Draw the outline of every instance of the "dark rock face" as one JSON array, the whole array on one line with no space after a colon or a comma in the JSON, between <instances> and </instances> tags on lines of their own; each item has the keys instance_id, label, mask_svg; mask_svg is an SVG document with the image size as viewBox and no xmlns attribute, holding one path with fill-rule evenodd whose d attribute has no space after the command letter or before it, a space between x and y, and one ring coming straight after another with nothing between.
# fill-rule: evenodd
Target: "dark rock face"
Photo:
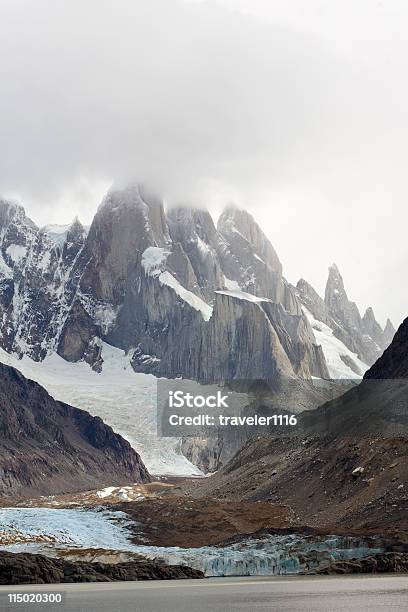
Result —
<instances>
[{"instance_id":1,"label":"dark rock face","mask_svg":"<svg viewBox=\"0 0 408 612\"><path fill-rule=\"evenodd\" d=\"M234 296L234 292L225 291L216 293L213 314L207 326L207 332L203 339L201 358L202 370L198 379L208 382L216 379L217 371L220 380L239 379L260 379L269 380L288 379L297 377L308 378L314 375L328 378L329 374L320 348L313 343L313 336L307 321L304 317L288 313L281 304L277 304L269 300L252 301L250 294L246 299Z\"/></svg>"},{"instance_id":2,"label":"dark rock face","mask_svg":"<svg viewBox=\"0 0 408 612\"><path fill-rule=\"evenodd\" d=\"M245 211L232 207L228 207L219 218L217 228L224 242L223 248L219 248L221 257L223 261L226 275L230 274L229 278L238 282L244 290L260 296L278 299L279 285L282 275L282 266L274 249L252 217Z\"/></svg>"},{"instance_id":3,"label":"dark rock face","mask_svg":"<svg viewBox=\"0 0 408 612\"><path fill-rule=\"evenodd\" d=\"M246 292L262 297L266 297L277 303L281 303L287 311L293 314L302 314L299 302L296 297L293 289L282 276L282 265L272 245L250 214L231 205L223 212L218 221L217 227L218 233L217 251L225 277L234 281Z\"/></svg>"},{"instance_id":4,"label":"dark rock face","mask_svg":"<svg viewBox=\"0 0 408 612\"><path fill-rule=\"evenodd\" d=\"M41 386L25 378L17 370L0 364L0 494L6 496L34 496L64 493L129 482L148 482L150 477L139 456L123 438L117 434L98 417L93 417L84 411L53 400Z\"/></svg>"},{"instance_id":5,"label":"dark rock face","mask_svg":"<svg viewBox=\"0 0 408 612\"><path fill-rule=\"evenodd\" d=\"M220 238L209 212L205 210L199 210L188 208L178 207L169 210L167 217L172 241L180 244L189 261L194 272L194 280L190 287L194 292L194 281L197 290L201 291L204 298L211 302L214 297L214 291L224 287L224 275L218 257L217 250Z\"/></svg>"},{"instance_id":6,"label":"dark rock face","mask_svg":"<svg viewBox=\"0 0 408 612\"><path fill-rule=\"evenodd\" d=\"M400 552L386 552L369 556L359 559L353 559L342 561L334 561L326 567L310 572L310 573L324 575L336 574L379 573L408 573L408 554Z\"/></svg>"},{"instance_id":7,"label":"dark rock face","mask_svg":"<svg viewBox=\"0 0 408 612\"><path fill-rule=\"evenodd\" d=\"M257 378L273 380L280 377L285 378L296 377L289 358L281 344L275 327L271 324L268 312L269 302L253 302L220 292L215 299L213 315L208 325L207 333L203 339L201 371L200 379L206 382L214 380L245 379L251 380ZM252 325L247 325L250 320Z\"/></svg>"},{"instance_id":8,"label":"dark rock face","mask_svg":"<svg viewBox=\"0 0 408 612\"><path fill-rule=\"evenodd\" d=\"M185 566L170 565L140 558L140 560L114 564L109 564L97 562L85 562L81 561L71 562L61 559L50 558L36 554L0 552L0 584L7 585L30 584L48 584L86 582L106 582L140 580L153 580L158 579L162 580L192 578L203 578L204 576L201 571Z\"/></svg>"},{"instance_id":9,"label":"dark rock face","mask_svg":"<svg viewBox=\"0 0 408 612\"><path fill-rule=\"evenodd\" d=\"M389 379L408 378L408 317L401 325L396 333L392 342L375 364L367 371L364 377L366 379Z\"/></svg>"},{"instance_id":10,"label":"dark rock face","mask_svg":"<svg viewBox=\"0 0 408 612\"><path fill-rule=\"evenodd\" d=\"M0 201L0 343L3 348L21 355L26 354L37 360L43 359L47 353L56 349L61 328L74 297L76 289L76 279L71 273L73 264L81 251L85 240L85 230L76 219L72 225L64 234L64 239L61 243L45 228L41 230L27 217L22 207L11 202Z\"/></svg>"},{"instance_id":11,"label":"dark rock face","mask_svg":"<svg viewBox=\"0 0 408 612\"><path fill-rule=\"evenodd\" d=\"M59 341L57 352L68 361L75 362L81 360L86 354L89 349L93 339L97 338L98 334L98 327L94 324L92 319L84 308L81 302L78 300L73 303L70 312L70 316L65 322Z\"/></svg>"}]
</instances>

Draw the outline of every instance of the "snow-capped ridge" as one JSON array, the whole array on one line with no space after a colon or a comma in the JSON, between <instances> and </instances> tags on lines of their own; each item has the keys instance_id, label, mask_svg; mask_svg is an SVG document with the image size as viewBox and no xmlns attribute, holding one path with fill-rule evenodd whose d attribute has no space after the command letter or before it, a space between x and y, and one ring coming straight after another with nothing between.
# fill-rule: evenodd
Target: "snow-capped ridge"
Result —
<instances>
[{"instance_id":1,"label":"snow-capped ridge","mask_svg":"<svg viewBox=\"0 0 408 612\"><path fill-rule=\"evenodd\" d=\"M4 199L0 199L0 230L6 226L12 223L18 223L24 224L32 228L38 229L36 225L26 214L24 207L18 202L14 200Z\"/></svg>"},{"instance_id":2,"label":"snow-capped ridge","mask_svg":"<svg viewBox=\"0 0 408 612\"><path fill-rule=\"evenodd\" d=\"M42 227L41 231L45 233L55 245L62 247L66 241L69 235L74 236L78 234L82 234L85 236L87 232L85 227L82 224L76 215L71 223L63 225L57 224L50 224Z\"/></svg>"}]
</instances>

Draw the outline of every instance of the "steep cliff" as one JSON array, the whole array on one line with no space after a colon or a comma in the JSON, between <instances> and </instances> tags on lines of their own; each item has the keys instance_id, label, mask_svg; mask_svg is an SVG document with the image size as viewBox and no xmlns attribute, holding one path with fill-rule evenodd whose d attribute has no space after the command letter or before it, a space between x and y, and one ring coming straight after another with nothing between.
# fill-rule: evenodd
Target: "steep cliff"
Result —
<instances>
[{"instance_id":1,"label":"steep cliff","mask_svg":"<svg viewBox=\"0 0 408 612\"><path fill-rule=\"evenodd\" d=\"M25 497L56 494L89 489L109 485L121 485L126 482L148 482L150 477L140 457L122 437L118 435L98 417L93 417L87 412L56 401L39 385L27 379L13 368L0 364L0 494L4 496Z\"/></svg>"}]
</instances>

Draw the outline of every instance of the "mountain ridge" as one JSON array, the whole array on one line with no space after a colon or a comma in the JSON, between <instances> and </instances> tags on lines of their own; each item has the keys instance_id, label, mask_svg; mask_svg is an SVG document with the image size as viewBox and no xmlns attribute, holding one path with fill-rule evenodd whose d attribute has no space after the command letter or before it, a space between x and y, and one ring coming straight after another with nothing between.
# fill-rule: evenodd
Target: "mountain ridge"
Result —
<instances>
[{"instance_id":1,"label":"mountain ridge","mask_svg":"<svg viewBox=\"0 0 408 612\"><path fill-rule=\"evenodd\" d=\"M54 400L42 386L24 377L16 368L0 364L0 495L13 497L47 495L77 491L115 484L121 485L125 482L150 482L150 476L139 456L123 438L117 434L98 417L94 417L85 411Z\"/></svg>"},{"instance_id":2,"label":"mountain ridge","mask_svg":"<svg viewBox=\"0 0 408 612\"><path fill-rule=\"evenodd\" d=\"M240 360L233 341L236 327L251 330L247 338L255 338L260 306L245 303L245 292L269 300L278 306L270 308L265 324L275 330L259 361L266 365L247 372L252 376L265 377L265 370L275 371L272 355L278 353L289 360L295 376L329 378L324 346L320 349L304 307L311 303L310 311L333 329L333 334L369 366L379 349L367 331L378 335L377 323L368 315L363 320L349 302L343 286L342 309L335 309L330 296L316 309L316 292L309 300L304 286L293 287L282 275L282 265L273 246L251 215L235 206L227 206L215 225L208 210L174 206L165 212L161 199L136 183L125 188L111 190L102 201L88 231L76 219L62 234L45 228L40 229L27 218L21 205L0 202L0 346L7 351L42 361L46 355L55 351L69 361L85 360L97 372L103 368L100 346L103 341L131 353L134 371L170 377L180 376L208 382L216 375L221 358L212 369L206 356L221 354L231 365ZM343 371L350 377L361 371L344 348ZM153 269L144 267L143 258L152 249L160 252ZM256 342L240 348L248 353L259 351ZM237 303L237 293L230 297L228 290L241 292L242 304ZM391 339L393 326L388 324L386 337ZM216 336L225 336L224 346L220 347ZM240 370L233 366L230 374Z\"/></svg>"}]
</instances>

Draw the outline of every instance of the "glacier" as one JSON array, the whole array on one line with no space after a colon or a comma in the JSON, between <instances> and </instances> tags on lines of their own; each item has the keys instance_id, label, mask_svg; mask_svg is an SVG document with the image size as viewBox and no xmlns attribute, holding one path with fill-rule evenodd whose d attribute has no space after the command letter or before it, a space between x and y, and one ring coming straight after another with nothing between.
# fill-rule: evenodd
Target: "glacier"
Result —
<instances>
[{"instance_id":1,"label":"glacier","mask_svg":"<svg viewBox=\"0 0 408 612\"><path fill-rule=\"evenodd\" d=\"M339 536L312 536L295 533L246 537L241 541L222 546L205 546L197 548L165 547L133 544L130 540L131 533L128 529L131 523L125 513L117 511L86 509L14 508L1 508L0 513L0 549L15 552L41 553L50 556L57 556L60 551L96 548L137 554L150 559L161 560L169 564L187 565L203 571L206 576L220 576L291 575L321 567L334 560L353 559L384 551L375 539Z\"/></svg>"},{"instance_id":2,"label":"glacier","mask_svg":"<svg viewBox=\"0 0 408 612\"><path fill-rule=\"evenodd\" d=\"M55 353L49 355L41 362L34 361L26 355L21 359L0 349L0 362L18 369L25 376L43 386L53 398L87 411L94 416L99 416L118 433L122 435L140 455L150 473L156 475L202 475L201 471L183 456L180 450L181 441L177 438L159 437L157 430L157 379L153 375L135 373L130 364L131 355L102 342L103 371L99 373L95 372L84 361L74 363L66 361Z\"/></svg>"}]
</instances>

